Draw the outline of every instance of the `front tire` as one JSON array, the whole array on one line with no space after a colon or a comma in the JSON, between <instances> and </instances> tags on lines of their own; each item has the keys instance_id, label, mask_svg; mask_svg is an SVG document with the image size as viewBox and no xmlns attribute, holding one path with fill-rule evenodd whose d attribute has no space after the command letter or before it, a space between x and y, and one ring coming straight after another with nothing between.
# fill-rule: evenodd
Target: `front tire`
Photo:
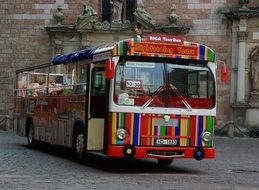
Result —
<instances>
[{"instance_id":1,"label":"front tire","mask_svg":"<svg viewBox=\"0 0 259 190\"><path fill-rule=\"evenodd\" d=\"M34 127L32 123L30 123L28 127L27 140L28 144L31 148L35 147L36 141L35 143L34 136Z\"/></svg>"},{"instance_id":2,"label":"front tire","mask_svg":"<svg viewBox=\"0 0 259 190\"><path fill-rule=\"evenodd\" d=\"M166 166L170 165L173 161L173 159L157 159L158 164L162 166Z\"/></svg>"}]
</instances>

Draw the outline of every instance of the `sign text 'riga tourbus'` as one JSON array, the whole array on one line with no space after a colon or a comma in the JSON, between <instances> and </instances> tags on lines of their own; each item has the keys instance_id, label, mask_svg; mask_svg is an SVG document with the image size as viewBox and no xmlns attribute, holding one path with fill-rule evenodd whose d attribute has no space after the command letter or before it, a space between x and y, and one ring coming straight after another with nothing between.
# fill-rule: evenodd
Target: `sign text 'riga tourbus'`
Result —
<instances>
[{"instance_id":1,"label":"sign text 'riga tourbus'","mask_svg":"<svg viewBox=\"0 0 259 190\"><path fill-rule=\"evenodd\" d=\"M134 51L137 53L157 53L171 55L181 55L194 56L198 56L198 51L197 47L187 46L176 45L166 44L151 43L145 42L138 42L140 43L135 43Z\"/></svg>"},{"instance_id":2,"label":"sign text 'riga tourbus'","mask_svg":"<svg viewBox=\"0 0 259 190\"><path fill-rule=\"evenodd\" d=\"M181 44L183 44L184 40L185 39L181 36L173 36L161 34L149 34L147 37L147 41L152 42L168 43Z\"/></svg>"}]
</instances>

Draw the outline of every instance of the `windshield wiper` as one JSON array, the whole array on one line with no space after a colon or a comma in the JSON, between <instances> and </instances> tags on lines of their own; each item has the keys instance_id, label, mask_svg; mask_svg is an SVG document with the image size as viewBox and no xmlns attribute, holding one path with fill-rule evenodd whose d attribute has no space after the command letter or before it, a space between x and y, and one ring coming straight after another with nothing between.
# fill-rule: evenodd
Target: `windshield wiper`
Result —
<instances>
[{"instance_id":1,"label":"windshield wiper","mask_svg":"<svg viewBox=\"0 0 259 190\"><path fill-rule=\"evenodd\" d=\"M155 98L157 98L161 91L162 92L164 90L165 86L163 85L164 86L160 86L147 101L142 105L142 109L143 109L151 104ZM181 94L176 87L172 84L170 84L170 87L174 92L180 99L189 111L192 111L192 107L190 105L186 100Z\"/></svg>"},{"instance_id":2,"label":"windshield wiper","mask_svg":"<svg viewBox=\"0 0 259 190\"><path fill-rule=\"evenodd\" d=\"M151 104L156 97L158 97L159 93L163 91L164 89L164 84L163 86L159 86L154 92L152 96L142 105L142 109L143 109Z\"/></svg>"},{"instance_id":3,"label":"windshield wiper","mask_svg":"<svg viewBox=\"0 0 259 190\"><path fill-rule=\"evenodd\" d=\"M176 87L172 84L170 84L170 87L174 92L181 100L186 107L189 111L192 111L192 107L190 105L186 100L181 94Z\"/></svg>"}]
</instances>

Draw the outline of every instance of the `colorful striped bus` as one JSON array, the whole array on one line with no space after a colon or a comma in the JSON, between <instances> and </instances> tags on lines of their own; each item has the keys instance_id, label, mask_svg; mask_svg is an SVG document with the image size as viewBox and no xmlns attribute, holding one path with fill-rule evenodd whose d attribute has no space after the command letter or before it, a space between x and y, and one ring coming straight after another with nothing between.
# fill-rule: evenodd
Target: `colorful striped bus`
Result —
<instances>
[{"instance_id":1,"label":"colorful striped bus","mask_svg":"<svg viewBox=\"0 0 259 190\"><path fill-rule=\"evenodd\" d=\"M53 58L51 63L16 71L17 77L16 94L15 101L14 128L19 135L27 137L29 145L33 146L40 140L48 143L72 148L80 159L86 153L99 153L112 157L137 158L156 158L159 164L168 165L176 158L190 158L198 160L215 157L215 149L213 145L214 127L216 112L216 71L215 54L213 50L202 44L183 41L183 37L158 34L151 34L143 38L137 37L120 41L112 44L106 44L77 51L69 54L59 55Z\"/></svg>"}]
</instances>

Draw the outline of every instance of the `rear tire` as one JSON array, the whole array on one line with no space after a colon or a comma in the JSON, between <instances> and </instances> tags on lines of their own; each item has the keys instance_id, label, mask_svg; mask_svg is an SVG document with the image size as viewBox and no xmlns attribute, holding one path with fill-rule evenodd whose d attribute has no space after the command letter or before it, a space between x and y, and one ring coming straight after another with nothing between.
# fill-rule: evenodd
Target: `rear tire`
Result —
<instances>
[{"instance_id":1,"label":"rear tire","mask_svg":"<svg viewBox=\"0 0 259 190\"><path fill-rule=\"evenodd\" d=\"M84 146L85 142L84 144L85 137L84 139L84 134L83 130L75 130L73 136L73 149L75 156L76 154L76 159L80 162L82 162L84 159L85 152L84 150Z\"/></svg>"},{"instance_id":2,"label":"rear tire","mask_svg":"<svg viewBox=\"0 0 259 190\"><path fill-rule=\"evenodd\" d=\"M170 165L173 161L173 159L157 159L158 164L162 166L166 166Z\"/></svg>"}]
</instances>

